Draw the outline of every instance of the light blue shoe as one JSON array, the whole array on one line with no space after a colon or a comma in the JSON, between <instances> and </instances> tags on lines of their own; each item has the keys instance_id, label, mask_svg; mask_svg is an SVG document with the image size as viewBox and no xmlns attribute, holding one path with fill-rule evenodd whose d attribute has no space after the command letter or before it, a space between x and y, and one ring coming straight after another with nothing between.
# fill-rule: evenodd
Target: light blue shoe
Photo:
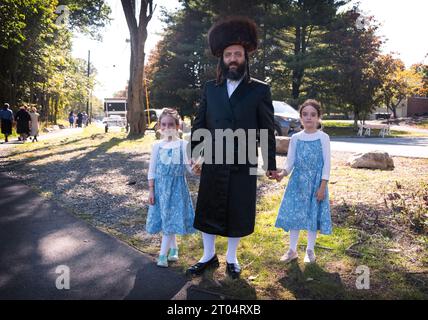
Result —
<instances>
[{"instance_id":1,"label":"light blue shoe","mask_svg":"<svg viewBox=\"0 0 428 320\"><path fill-rule=\"evenodd\" d=\"M171 248L168 255L168 259L167 260L171 262L175 262L178 261L178 248Z\"/></svg>"},{"instance_id":2,"label":"light blue shoe","mask_svg":"<svg viewBox=\"0 0 428 320\"><path fill-rule=\"evenodd\" d=\"M157 261L157 266L162 267L166 267L164 268L168 267L168 265L167 256L165 255L159 255L158 262Z\"/></svg>"}]
</instances>

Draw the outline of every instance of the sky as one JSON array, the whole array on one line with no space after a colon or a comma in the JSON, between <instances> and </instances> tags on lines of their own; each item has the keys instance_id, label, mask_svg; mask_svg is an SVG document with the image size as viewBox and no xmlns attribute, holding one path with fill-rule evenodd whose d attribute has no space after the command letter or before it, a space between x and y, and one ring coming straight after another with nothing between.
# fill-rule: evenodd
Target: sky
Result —
<instances>
[{"instance_id":1,"label":"sky","mask_svg":"<svg viewBox=\"0 0 428 320\"><path fill-rule=\"evenodd\" d=\"M425 56L428 54L427 27L428 0L361 0L359 1L352 1L351 4L360 2L360 7L362 12L373 16L381 25L379 31L379 35L385 36L387 40L382 49L384 53L394 52L397 53L399 58L403 60L408 68L413 64L421 62L428 63L428 58Z\"/></svg>"},{"instance_id":2,"label":"sky","mask_svg":"<svg viewBox=\"0 0 428 320\"><path fill-rule=\"evenodd\" d=\"M352 0L348 7L359 1L361 10L365 14L373 15L380 24L379 35L385 36L387 40L383 47L383 53L395 52L403 60L407 67L419 62L428 63L428 41L426 40L428 0ZM102 42L92 40L80 35L76 35L73 40L73 56L87 60L89 49L91 53L91 62L96 68L98 72L97 79L99 83L95 88L94 95L101 99L110 97L116 92L124 89L129 77L130 44L125 40L129 38L129 33L120 0L107 0L112 10L112 22L100 33L104 36ZM160 19L161 7L165 7L169 11L178 9L179 5L178 0L153 0L157 5L154 16L149 23L148 36L145 47L146 58L159 40L164 26Z\"/></svg>"},{"instance_id":3,"label":"sky","mask_svg":"<svg viewBox=\"0 0 428 320\"><path fill-rule=\"evenodd\" d=\"M91 62L97 70L98 74L97 79L99 84L97 85L93 94L100 99L111 97L116 92L124 89L129 79L130 45L126 40L130 38L128 28L120 0L106 0L112 10L111 16L112 20L108 26L101 32L103 38L102 42L91 40L83 35L78 35L73 38L73 48L72 55L76 58L88 59L88 50L90 50ZM146 60L150 52L161 38L161 33L165 25L160 20L162 6L169 11L177 10L175 9L180 6L177 0L153 0L157 5L154 15L148 26L148 37L145 44Z\"/></svg>"}]
</instances>

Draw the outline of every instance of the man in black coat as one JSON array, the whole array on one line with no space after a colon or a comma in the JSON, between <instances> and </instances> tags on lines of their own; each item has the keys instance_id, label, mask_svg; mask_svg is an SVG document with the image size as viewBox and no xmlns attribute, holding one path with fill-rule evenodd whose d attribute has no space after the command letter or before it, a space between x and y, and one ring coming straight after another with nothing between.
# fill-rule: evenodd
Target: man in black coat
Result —
<instances>
[{"instance_id":1,"label":"man in black coat","mask_svg":"<svg viewBox=\"0 0 428 320\"><path fill-rule=\"evenodd\" d=\"M240 238L249 235L254 231L256 208L256 195L257 177L256 173L257 163L245 152L257 149L256 135L250 135L256 131L261 138L261 131L266 132L267 141L259 141L261 148L267 150L267 160L264 156L265 168L267 163L267 176L275 180L277 173L276 169L273 107L269 85L250 77L248 54L257 49L257 35L255 23L246 17L229 17L214 24L207 35L212 54L220 59L217 69L217 79L206 83L200 105L192 127L192 139L191 146L193 159L197 157L195 152L200 142L198 137L202 131L210 133L210 139L204 139L204 161L202 165L200 183L195 215L194 227L202 232L204 248L204 254L200 261L188 269L188 274L199 275L208 268L220 266L215 251L215 235L228 237L228 250L226 256L227 264L226 273L233 278L239 277L241 269L236 255L236 251ZM244 143L232 137L229 141L233 146L228 150L227 139L218 134L222 132L226 135L239 132L246 134ZM244 158L241 158L242 152L246 153ZM208 147L212 152L206 152Z\"/></svg>"},{"instance_id":2,"label":"man in black coat","mask_svg":"<svg viewBox=\"0 0 428 320\"><path fill-rule=\"evenodd\" d=\"M21 106L17 113L16 114L15 119L17 123L17 133L20 134L19 140L25 142L27 139L30 133L31 116L30 115L26 108L26 106Z\"/></svg>"}]
</instances>

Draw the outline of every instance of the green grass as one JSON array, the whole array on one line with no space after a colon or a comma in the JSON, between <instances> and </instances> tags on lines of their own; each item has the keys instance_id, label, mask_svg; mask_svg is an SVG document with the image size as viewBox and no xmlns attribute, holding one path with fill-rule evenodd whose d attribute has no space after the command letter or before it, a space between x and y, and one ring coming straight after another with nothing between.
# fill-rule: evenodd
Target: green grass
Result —
<instances>
[{"instance_id":1,"label":"green grass","mask_svg":"<svg viewBox=\"0 0 428 320\"><path fill-rule=\"evenodd\" d=\"M407 221L413 217L415 198L425 199L428 189L425 184L416 190L416 181L423 180L428 163L422 159L410 161L395 157L396 169L392 172L388 171L352 169L337 162L332 166L332 177L330 187L330 194L336 219L332 235L319 235L316 246L317 265L304 265L303 259L306 242L306 232L301 232L299 244L299 261L286 265L279 260L288 247L288 234L274 226L288 177L283 180L279 189L273 188L258 198L255 233L242 239L238 251L238 258L243 269L241 280L231 280L225 276L225 258L228 238L218 237L216 247L221 263L220 268L204 276L200 284L202 288L222 294L226 297L242 299L428 299L422 267L414 268L410 259L415 259L423 265L428 266L428 251L416 253L392 251L400 247L389 230L381 226L375 227L382 232L372 233L364 230L365 217L361 203L375 213L385 214L382 200L389 192L399 192L408 202L406 212L397 213L395 218ZM135 151L146 152L154 140L153 134L134 140L128 140L125 133L104 133L103 129L90 126L84 129L83 133L42 142L38 144L17 145L10 157L14 162L45 155L48 161L59 152L71 152L83 148L95 149L100 153ZM159 236L149 237L127 236L120 232L121 227L144 224L147 206L141 205L141 214L132 219L121 220L114 226L103 226L90 215L84 212L73 214L155 258L159 251ZM181 259L170 268L182 273L202 256L203 248L200 234L178 237ZM357 276L355 268L363 264L370 268L371 290L357 290L355 284ZM428 248L428 236L422 232L414 239L420 246ZM259 182L268 186L273 182L262 176ZM51 197L51 190L37 190L47 197ZM341 221L336 223L339 206ZM346 205L341 204L342 199L346 200Z\"/></svg>"},{"instance_id":2,"label":"green grass","mask_svg":"<svg viewBox=\"0 0 428 320\"><path fill-rule=\"evenodd\" d=\"M420 122L417 126L418 128L427 129L428 129L428 120L424 120Z\"/></svg>"},{"instance_id":3,"label":"green grass","mask_svg":"<svg viewBox=\"0 0 428 320\"><path fill-rule=\"evenodd\" d=\"M11 139L16 138L18 137L18 133L17 135L16 130L15 128L12 128L12 134L8 136L9 141L11 141ZM3 133L2 135L0 130L0 138L3 142L4 140L5 136Z\"/></svg>"},{"instance_id":4,"label":"green grass","mask_svg":"<svg viewBox=\"0 0 428 320\"><path fill-rule=\"evenodd\" d=\"M217 237L216 248L221 264L220 268L203 276L200 286L205 289L220 294L226 297L238 299L398 299L406 298L427 299L428 295L422 286L408 281L406 263L399 253L389 252L387 250L395 247L395 241L383 236L371 236L349 225L334 226L333 235L319 235L316 245L317 263L313 265L305 265L303 261L307 232L301 231L298 250L300 255L299 261L286 265L279 260L288 247L288 234L275 226L278 209L282 196L282 191L263 196L257 204L257 213L255 232L241 240L238 252L238 258L243 269L240 280L232 280L225 276L224 264L227 247L227 238ZM184 272L189 265L196 263L202 254L202 242L199 234L179 237L180 261L170 266L180 272ZM356 268L361 265L367 265L370 269L371 290L357 290L355 284L357 276ZM156 257L159 249L158 245L148 244L134 238L120 237L142 251ZM360 256L349 255L347 248L352 247Z\"/></svg>"}]
</instances>

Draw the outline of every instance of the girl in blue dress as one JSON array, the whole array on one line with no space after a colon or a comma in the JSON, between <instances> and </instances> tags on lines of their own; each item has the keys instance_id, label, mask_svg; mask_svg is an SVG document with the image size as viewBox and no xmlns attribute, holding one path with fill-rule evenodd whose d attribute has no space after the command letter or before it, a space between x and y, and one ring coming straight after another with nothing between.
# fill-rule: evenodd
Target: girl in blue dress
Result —
<instances>
[{"instance_id":1,"label":"girl in blue dress","mask_svg":"<svg viewBox=\"0 0 428 320\"><path fill-rule=\"evenodd\" d=\"M330 140L328 135L318 129L321 116L320 103L315 100L307 100L300 106L299 111L304 130L292 136L289 147L285 169L278 174L277 180L279 181L285 176L292 173L280 206L275 226L290 232L290 246L288 251L282 256L281 260L287 263L298 258L297 249L297 244L300 230L307 230L308 238L304 263L313 263L316 259L314 249L318 229L321 234L332 234L332 227L328 191L327 186L330 174Z\"/></svg>"},{"instance_id":2,"label":"girl in blue dress","mask_svg":"<svg viewBox=\"0 0 428 320\"><path fill-rule=\"evenodd\" d=\"M176 234L183 235L193 233L196 231L193 227L194 217L194 210L185 175L186 170L191 172L191 169L186 152L187 142L178 138L179 116L176 110L172 109L164 109L159 118L160 127L160 131L163 137L161 141L154 144L152 150L148 176L149 184L149 207L146 224L146 229L149 234L156 234L162 232L162 241L157 265L161 267L168 267L168 261L178 261L178 250Z\"/></svg>"}]
</instances>

